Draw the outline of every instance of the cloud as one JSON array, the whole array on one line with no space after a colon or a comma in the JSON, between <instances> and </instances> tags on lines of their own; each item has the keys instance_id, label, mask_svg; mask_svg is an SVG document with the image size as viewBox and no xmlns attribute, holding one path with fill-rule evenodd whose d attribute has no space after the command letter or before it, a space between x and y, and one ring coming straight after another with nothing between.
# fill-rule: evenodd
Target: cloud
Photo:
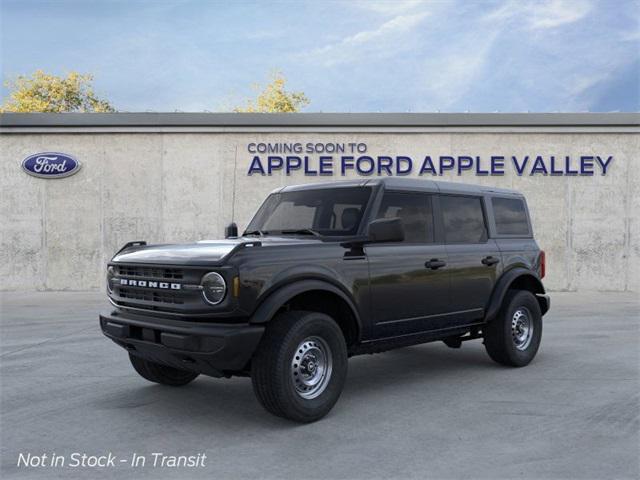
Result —
<instances>
[{"instance_id":1,"label":"cloud","mask_svg":"<svg viewBox=\"0 0 640 480\"><path fill-rule=\"evenodd\" d=\"M484 17L485 20L493 22L511 22L518 23L531 30L538 30L554 28L564 25L574 23L584 18L591 12L593 5L587 0L548 0L541 2L525 2L512 0Z\"/></svg>"},{"instance_id":2,"label":"cloud","mask_svg":"<svg viewBox=\"0 0 640 480\"><path fill-rule=\"evenodd\" d=\"M300 55L300 58L321 62L325 67L353 61L361 58L370 59L374 57L380 58L397 52L402 46L404 37L422 23L427 16L426 12L409 15L398 15L384 23L374 30L365 30L344 38L337 42L326 45Z\"/></svg>"},{"instance_id":3,"label":"cloud","mask_svg":"<svg viewBox=\"0 0 640 480\"><path fill-rule=\"evenodd\" d=\"M561 0L551 0L544 3L535 5L531 9L530 27L533 29L540 29L553 28L578 21L585 17L591 11L592 5L586 1L573 1L569 2Z\"/></svg>"},{"instance_id":4,"label":"cloud","mask_svg":"<svg viewBox=\"0 0 640 480\"><path fill-rule=\"evenodd\" d=\"M485 80L493 84L503 86L503 99L520 108L541 111L557 110L566 111L584 111L598 106L603 92L620 76L619 72L626 72L629 64L638 58L638 38L635 30L620 19L625 16L624 4L620 1L620 9L614 13L607 4L597 4L584 0L566 1L554 0L541 3L511 1L502 5L482 18L484 24L489 24L502 31L502 36L496 47L496 56ZM637 19L637 12L632 10L628 20Z\"/></svg>"},{"instance_id":5,"label":"cloud","mask_svg":"<svg viewBox=\"0 0 640 480\"><path fill-rule=\"evenodd\" d=\"M640 29L636 29L636 30L621 32L619 37L621 41L625 42L629 42L636 43L640 42Z\"/></svg>"},{"instance_id":6,"label":"cloud","mask_svg":"<svg viewBox=\"0 0 640 480\"><path fill-rule=\"evenodd\" d=\"M607 80L612 75L607 71L595 73L588 75L583 74L577 75L567 87L567 92L571 98L577 97L593 87Z\"/></svg>"},{"instance_id":7,"label":"cloud","mask_svg":"<svg viewBox=\"0 0 640 480\"><path fill-rule=\"evenodd\" d=\"M499 34L499 30L474 32L462 35L448 46L443 48L438 54L431 57L423 65L423 77L425 82L423 90L430 109L446 109L458 103L470 90L477 82L487 63Z\"/></svg>"},{"instance_id":8,"label":"cloud","mask_svg":"<svg viewBox=\"0 0 640 480\"><path fill-rule=\"evenodd\" d=\"M427 2L424 0L357 0L352 2L352 5L368 11L389 16L396 16L425 6Z\"/></svg>"}]
</instances>

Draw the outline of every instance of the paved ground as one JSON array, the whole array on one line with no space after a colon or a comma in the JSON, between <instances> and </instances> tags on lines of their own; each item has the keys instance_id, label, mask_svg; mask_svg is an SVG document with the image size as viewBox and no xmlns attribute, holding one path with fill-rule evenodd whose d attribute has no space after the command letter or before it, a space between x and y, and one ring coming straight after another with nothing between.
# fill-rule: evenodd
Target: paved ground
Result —
<instances>
[{"instance_id":1,"label":"paved ground","mask_svg":"<svg viewBox=\"0 0 640 480\"><path fill-rule=\"evenodd\" d=\"M299 426L268 415L255 400L248 379L219 380L204 377L179 390L148 384L132 371L124 352L100 334L95 315L106 305L101 294L65 293L31 294L6 294L2 297L1 350L1 462L3 478L306 478L583 478L606 479L639 477L639 297L633 294L554 294L551 314L547 315L541 350L536 360L525 369L504 368L490 362L480 342L469 342L460 350L451 350L438 343L352 359L345 392L332 413L318 424ZM120 458L157 452L194 455L202 451L208 456L205 468L177 469L148 467L133 469L125 464L98 471L78 468L16 468L19 453L70 455L74 452L100 454L112 452Z\"/></svg>"}]
</instances>

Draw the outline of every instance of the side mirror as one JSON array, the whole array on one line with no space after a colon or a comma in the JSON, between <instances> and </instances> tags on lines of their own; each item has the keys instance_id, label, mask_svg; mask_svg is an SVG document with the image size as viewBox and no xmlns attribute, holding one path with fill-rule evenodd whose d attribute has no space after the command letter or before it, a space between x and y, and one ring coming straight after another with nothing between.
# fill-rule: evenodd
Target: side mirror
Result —
<instances>
[{"instance_id":1,"label":"side mirror","mask_svg":"<svg viewBox=\"0 0 640 480\"><path fill-rule=\"evenodd\" d=\"M231 222L225 229L225 238L236 237L238 237L238 228L236 224L237 223Z\"/></svg>"},{"instance_id":2,"label":"side mirror","mask_svg":"<svg viewBox=\"0 0 640 480\"><path fill-rule=\"evenodd\" d=\"M368 233L369 241L373 243L388 242L399 242L403 241L405 237L402 222L400 218L383 218L374 220L369 224Z\"/></svg>"}]
</instances>

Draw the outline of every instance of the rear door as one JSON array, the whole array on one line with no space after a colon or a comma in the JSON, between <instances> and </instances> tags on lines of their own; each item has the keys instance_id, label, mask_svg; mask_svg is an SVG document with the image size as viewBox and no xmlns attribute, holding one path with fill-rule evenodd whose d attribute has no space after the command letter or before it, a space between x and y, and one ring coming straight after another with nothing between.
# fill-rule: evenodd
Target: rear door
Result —
<instances>
[{"instance_id":1,"label":"rear door","mask_svg":"<svg viewBox=\"0 0 640 480\"><path fill-rule=\"evenodd\" d=\"M502 269L500 252L494 239L488 239L487 218L483 196L443 194L439 198L442 215L442 221L451 282L451 311L450 326L462 325L474 322L482 318L497 278Z\"/></svg>"},{"instance_id":2,"label":"rear door","mask_svg":"<svg viewBox=\"0 0 640 480\"><path fill-rule=\"evenodd\" d=\"M414 333L438 328L438 323L448 311L449 303L449 279L445 246L438 242L440 235L437 228L434 216L434 196L428 193L389 191L385 191L376 218L401 218L405 232L404 242L369 244L365 248L370 270L370 287L374 324L374 338L383 338Z\"/></svg>"}]
</instances>

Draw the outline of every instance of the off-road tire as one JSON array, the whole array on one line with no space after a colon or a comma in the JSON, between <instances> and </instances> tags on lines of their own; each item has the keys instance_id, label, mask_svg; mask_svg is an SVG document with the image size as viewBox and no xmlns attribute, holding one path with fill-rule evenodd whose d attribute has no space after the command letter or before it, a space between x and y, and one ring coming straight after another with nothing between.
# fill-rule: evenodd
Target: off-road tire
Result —
<instances>
[{"instance_id":1,"label":"off-road tire","mask_svg":"<svg viewBox=\"0 0 640 480\"><path fill-rule=\"evenodd\" d=\"M319 420L329 412L337 401L341 393L346 379L348 358L346 343L340 328L332 318L323 313L303 311L290 311L278 314L269 324L251 361L251 378L254 391L259 401L267 411L275 415L298 422L307 423ZM331 372L323 391L315 398L302 398L297 391L292 371L292 362L297 354L296 350L304 340L311 337L320 338L329 347L332 365Z\"/></svg>"},{"instance_id":2,"label":"off-road tire","mask_svg":"<svg viewBox=\"0 0 640 480\"><path fill-rule=\"evenodd\" d=\"M171 386L182 386L187 384L194 380L199 374L194 372L178 369L152 362L134 355L129 354L129 357L132 365L138 374L147 380L159 384Z\"/></svg>"},{"instance_id":3,"label":"off-road tire","mask_svg":"<svg viewBox=\"0 0 640 480\"><path fill-rule=\"evenodd\" d=\"M531 362L537 353L540 344L542 331L542 316L540 306L534 294L525 290L509 290L505 296L500 310L497 316L483 328L485 348L490 357L496 362L506 366L521 367L525 366ZM512 320L520 308L527 312L533 329L530 341L525 349L518 349L512 331Z\"/></svg>"}]
</instances>

